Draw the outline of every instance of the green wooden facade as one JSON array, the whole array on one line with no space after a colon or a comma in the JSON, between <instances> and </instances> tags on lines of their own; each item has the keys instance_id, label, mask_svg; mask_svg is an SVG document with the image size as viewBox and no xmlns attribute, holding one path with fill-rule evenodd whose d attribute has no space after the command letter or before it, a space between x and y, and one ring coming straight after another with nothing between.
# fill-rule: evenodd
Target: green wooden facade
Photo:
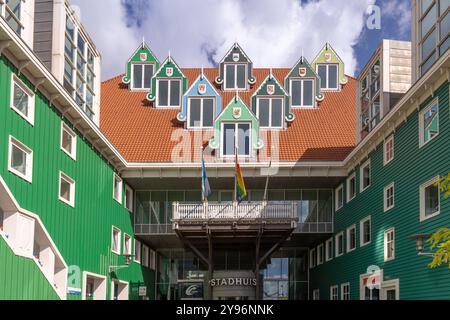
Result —
<instances>
[{"instance_id":1,"label":"green wooden facade","mask_svg":"<svg viewBox=\"0 0 450 320\"><path fill-rule=\"evenodd\" d=\"M355 167L356 176L357 196L347 204L346 197L346 180L341 181L344 188L344 204L342 209L336 211L333 240L333 259L310 270L310 299L314 290L319 289L320 299L326 300L330 299L330 286L339 285L339 299L341 299L341 284L350 283L350 299L360 299L360 275L366 274L369 266L377 266L383 270L384 281L399 279L399 296L400 300L411 299L450 299L450 271L446 266L436 269L428 269L427 265L431 261L430 257L418 256L415 241L409 238L416 234L428 234L450 225L450 199L440 198L440 214L420 223L419 194L420 186L434 177L446 175L450 168L450 143L449 84L447 80L435 93L439 103L439 135L419 149L419 111L413 112L408 118L394 133L395 149L395 158L384 167L383 156L383 142L370 155L372 185L360 193L360 166ZM395 259L384 262L384 231L395 227ZM360 221L370 215L372 224L371 243L362 247L360 245ZM383 199L384 188L394 181L395 184L395 207L384 213ZM348 253L346 249L346 229L356 224L356 249ZM335 235L344 232L344 255L335 258ZM430 97L420 105L420 110L426 107L434 98Z\"/></svg>"}]
</instances>

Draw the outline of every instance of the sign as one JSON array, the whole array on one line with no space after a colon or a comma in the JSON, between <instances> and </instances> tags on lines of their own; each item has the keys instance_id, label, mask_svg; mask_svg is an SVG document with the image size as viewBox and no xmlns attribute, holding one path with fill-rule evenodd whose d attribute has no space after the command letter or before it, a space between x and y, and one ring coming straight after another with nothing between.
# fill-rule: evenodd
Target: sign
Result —
<instances>
[{"instance_id":1,"label":"sign","mask_svg":"<svg viewBox=\"0 0 450 320\"><path fill-rule=\"evenodd\" d=\"M179 290L181 297L179 297L183 300L192 299L203 299L203 282L180 282L179 285Z\"/></svg>"},{"instance_id":2,"label":"sign","mask_svg":"<svg viewBox=\"0 0 450 320\"><path fill-rule=\"evenodd\" d=\"M275 92L275 85L267 85L267 92L269 95L273 95Z\"/></svg>"},{"instance_id":3,"label":"sign","mask_svg":"<svg viewBox=\"0 0 450 320\"><path fill-rule=\"evenodd\" d=\"M168 77L172 77L173 75L173 69L172 67L168 67L167 69L166 67L166 74Z\"/></svg>"},{"instance_id":4,"label":"sign","mask_svg":"<svg viewBox=\"0 0 450 320\"><path fill-rule=\"evenodd\" d=\"M140 60L143 62L147 60L147 53L140 53Z\"/></svg>"},{"instance_id":5,"label":"sign","mask_svg":"<svg viewBox=\"0 0 450 320\"><path fill-rule=\"evenodd\" d=\"M325 60L326 62L330 62L331 60L331 56L332 58L331 53L325 53Z\"/></svg>"},{"instance_id":6,"label":"sign","mask_svg":"<svg viewBox=\"0 0 450 320\"><path fill-rule=\"evenodd\" d=\"M256 286L256 278L218 278L216 279L210 279L209 283L211 287L230 286L252 286L250 287Z\"/></svg>"},{"instance_id":7,"label":"sign","mask_svg":"<svg viewBox=\"0 0 450 320\"><path fill-rule=\"evenodd\" d=\"M303 77L306 75L307 69L304 67L300 67L299 70L299 74L302 78Z\"/></svg>"},{"instance_id":8,"label":"sign","mask_svg":"<svg viewBox=\"0 0 450 320\"><path fill-rule=\"evenodd\" d=\"M140 286L138 292L138 293L140 297L145 296L147 296L147 287L145 286Z\"/></svg>"},{"instance_id":9,"label":"sign","mask_svg":"<svg viewBox=\"0 0 450 320\"><path fill-rule=\"evenodd\" d=\"M233 54L232 58L234 62L238 62L240 59L240 54L238 53L233 53Z\"/></svg>"},{"instance_id":10,"label":"sign","mask_svg":"<svg viewBox=\"0 0 450 320\"><path fill-rule=\"evenodd\" d=\"M199 84L198 87L198 93L202 95L206 93L206 84Z\"/></svg>"},{"instance_id":11,"label":"sign","mask_svg":"<svg viewBox=\"0 0 450 320\"><path fill-rule=\"evenodd\" d=\"M242 111L240 107L237 107L233 108L232 114L235 119L239 119L242 115Z\"/></svg>"}]
</instances>

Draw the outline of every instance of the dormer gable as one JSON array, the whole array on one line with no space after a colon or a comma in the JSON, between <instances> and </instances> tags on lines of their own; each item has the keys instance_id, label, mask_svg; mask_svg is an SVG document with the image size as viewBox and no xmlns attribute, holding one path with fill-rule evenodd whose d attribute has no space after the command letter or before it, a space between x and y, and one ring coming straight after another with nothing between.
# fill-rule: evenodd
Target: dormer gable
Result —
<instances>
[{"instance_id":1,"label":"dormer gable","mask_svg":"<svg viewBox=\"0 0 450 320\"><path fill-rule=\"evenodd\" d=\"M136 50L131 57L127 62L126 67L126 73L122 80L124 84L127 84L129 89L135 91L151 91L151 80L156 71L159 67L160 63L147 44L143 41L142 43Z\"/></svg>"},{"instance_id":2,"label":"dormer gable","mask_svg":"<svg viewBox=\"0 0 450 320\"><path fill-rule=\"evenodd\" d=\"M316 73L318 74L321 81L320 87L322 91L339 91L342 85L344 85L348 82L348 78L345 75L345 67L343 61L331 46L328 42L326 44L313 61L312 65Z\"/></svg>"},{"instance_id":3,"label":"dormer gable","mask_svg":"<svg viewBox=\"0 0 450 320\"><path fill-rule=\"evenodd\" d=\"M215 80L216 83L222 86L222 90L227 91L231 91L240 90L244 91L249 89L249 86L256 83L256 79L253 75L253 63L239 45L236 42L223 58L219 64L219 76Z\"/></svg>"}]
</instances>

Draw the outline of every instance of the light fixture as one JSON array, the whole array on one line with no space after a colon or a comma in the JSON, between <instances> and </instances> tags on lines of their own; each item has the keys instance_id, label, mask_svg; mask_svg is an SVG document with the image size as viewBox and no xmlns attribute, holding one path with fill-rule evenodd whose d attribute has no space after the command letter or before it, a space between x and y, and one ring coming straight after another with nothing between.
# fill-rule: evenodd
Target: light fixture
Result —
<instances>
[{"instance_id":1,"label":"light fixture","mask_svg":"<svg viewBox=\"0 0 450 320\"><path fill-rule=\"evenodd\" d=\"M419 256L433 256L433 253L431 252L424 252L424 242L432 235L428 234L417 234L410 237L411 240L415 240L416 242L416 251L417 251Z\"/></svg>"},{"instance_id":2,"label":"light fixture","mask_svg":"<svg viewBox=\"0 0 450 320\"><path fill-rule=\"evenodd\" d=\"M125 265L111 266L109 266L109 273L111 273L116 270L125 268L129 267L129 266L131 262L132 257L134 257L135 256L127 253L122 255L124 257L125 261L124 260Z\"/></svg>"}]
</instances>

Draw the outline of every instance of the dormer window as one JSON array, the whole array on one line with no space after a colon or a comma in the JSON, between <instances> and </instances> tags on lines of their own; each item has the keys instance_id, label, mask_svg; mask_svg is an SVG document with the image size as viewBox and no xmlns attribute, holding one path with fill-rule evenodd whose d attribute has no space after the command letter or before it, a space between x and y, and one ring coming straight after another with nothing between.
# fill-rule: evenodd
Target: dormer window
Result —
<instances>
[{"instance_id":1,"label":"dormer window","mask_svg":"<svg viewBox=\"0 0 450 320\"><path fill-rule=\"evenodd\" d=\"M247 64L225 64L225 90L246 90L247 88L246 82L247 76Z\"/></svg>"},{"instance_id":2,"label":"dormer window","mask_svg":"<svg viewBox=\"0 0 450 320\"><path fill-rule=\"evenodd\" d=\"M317 72L320 78L321 85L321 89L326 90L337 90L338 88L338 74L339 76L338 68L338 64L318 64L317 67Z\"/></svg>"},{"instance_id":3,"label":"dormer window","mask_svg":"<svg viewBox=\"0 0 450 320\"><path fill-rule=\"evenodd\" d=\"M291 79L290 82L290 92L292 99L292 107L305 108L310 108L314 107L314 79Z\"/></svg>"},{"instance_id":4,"label":"dormer window","mask_svg":"<svg viewBox=\"0 0 450 320\"><path fill-rule=\"evenodd\" d=\"M242 156L246 157L250 156L250 146L251 136L250 138L251 130L251 123L223 123L222 134L222 148L221 153L223 157L228 157L235 156L236 146L238 149L238 156Z\"/></svg>"},{"instance_id":5,"label":"dormer window","mask_svg":"<svg viewBox=\"0 0 450 320\"><path fill-rule=\"evenodd\" d=\"M157 107L181 107L181 79L158 79L157 84Z\"/></svg>"},{"instance_id":6,"label":"dormer window","mask_svg":"<svg viewBox=\"0 0 450 320\"><path fill-rule=\"evenodd\" d=\"M214 98L208 97L203 98L188 98L188 128L200 128L213 127L214 121L214 116L215 112L214 111L215 107Z\"/></svg>"},{"instance_id":7,"label":"dormer window","mask_svg":"<svg viewBox=\"0 0 450 320\"><path fill-rule=\"evenodd\" d=\"M151 79L153 76L155 71L154 68L154 64L144 63L132 63L131 68L132 66L132 75L131 90L149 90L151 87Z\"/></svg>"},{"instance_id":8,"label":"dormer window","mask_svg":"<svg viewBox=\"0 0 450 320\"><path fill-rule=\"evenodd\" d=\"M259 119L260 127L263 128L283 128L283 98L274 98L258 97L257 102L257 118Z\"/></svg>"}]
</instances>

